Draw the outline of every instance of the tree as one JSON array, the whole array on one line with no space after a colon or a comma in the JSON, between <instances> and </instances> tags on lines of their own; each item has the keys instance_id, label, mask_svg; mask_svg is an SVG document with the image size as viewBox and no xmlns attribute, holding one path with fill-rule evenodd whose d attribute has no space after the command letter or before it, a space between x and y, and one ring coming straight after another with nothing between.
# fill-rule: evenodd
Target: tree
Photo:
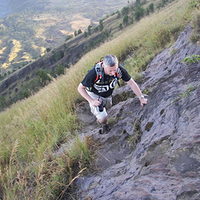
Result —
<instances>
[{"instance_id":1,"label":"tree","mask_svg":"<svg viewBox=\"0 0 200 200\"><path fill-rule=\"evenodd\" d=\"M51 51L51 48L46 48L46 51L47 53Z\"/></svg>"},{"instance_id":2,"label":"tree","mask_svg":"<svg viewBox=\"0 0 200 200\"><path fill-rule=\"evenodd\" d=\"M95 32L98 32L99 29L97 25L95 28Z\"/></svg>"},{"instance_id":3,"label":"tree","mask_svg":"<svg viewBox=\"0 0 200 200\"><path fill-rule=\"evenodd\" d=\"M88 34L91 35L91 27L93 26L89 25L88 28Z\"/></svg>"},{"instance_id":4,"label":"tree","mask_svg":"<svg viewBox=\"0 0 200 200\"><path fill-rule=\"evenodd\" d=\"M150 11L150 9L148 7L146 10L146 15L149 15Z\"/></svg>"},{"instance_id":5,"label":"tree","mask_svg":"<svg viewBox=\"0 0 200 200\"><path fill-rule=\"evenodd\" d=\"M121 16L121 14L119 10L117 12L117 18L118 20Z\"/></svg>"},{"instance_id":6,"label":"tree","mask_svg":"<svg viewBox=\"0 0 200 200\"><path fill-rule=\"evenodd\" d=\"M64 52L62 51L56 51L56 54L55 52L54 57L56 62L63 58L64 56Z\"/></svg>"},{"instance_id":7,"label":"tree","mask_svg":"<svg viewBox=\"0 0 200 200\"><path fill-rule=\"evenodd\" d=\"M2 94L0 97L0 108L5 108L6 106L6 101L4 96Z\"/></svg>"},{"instance_id":8,"label":"tree","mask_svg":"<svg viewBox=\"0 0 200 200\"><path fill-rule=\"evenodd\" d=\"M42 85L43 86L47 85L50 81L51 82L52 79L50 77L46 71L42 69L38 69L35 73L35 74L39 80L39 81Z\"/></svg>"},{"instance_id":9,"label":"tree","mask_svg":"<svg viewBox=\"0 0 200 200\"><path fill-rule=\"evenodd\" d=\"M136 5L140 5L140 0L136 0Z\"/></svg>"},{"instance_id":10,"label":"tree","mask_svg":"<svg viewBox=\"0 0 200 200\"><path fill-rule=\"evenodd\" d=\"M80 28L78 31L78 34L81 34L82 32L82 30Z\"/></svg>"},{"instance_id":11,"label":"tree","mask_svg":"<svg viewBox=\"0 0 200 200\"><path fill-rule=\"evenodd\" d=\"M62 74L64 74L64 66L60 64L56 66L55 70L55 74L58 76Z\"/></svg>"},{"instance_id":12,"label":"tree","mask_svg":"<svg viewBox=\"0 0 200 200\"><path fill-rule=\"evenodd\" d=\"M128 15L129 11L129 7L123 7L122 11L121 12L123 16L126 15Z\"/></svg>"},{"instance_id":13,"label":"tree","mask_svg":"<svg viewBox=\"0 0 200 200\"><path fill-rule=\"evenodd\" d=\"M128 23L129 18L128 15L125 15L123 19L123 24L127 25Z\"/></svg>"},{"instance_id":14,"label":"tree","mask_svg":"<svg viewBox=\"0 0 200 200\"><path fill-rule=\"evenodd\" d=\"M152 2L149 6L149 10L152 12L154 12L154 4Z\"/></svg>"},{"instance_id":15,"label":"tree","mask_svg":"<svg viewBox=\"0 0 200 200\"><path fill-rule=\"evenodd\" d=\"M139 6L136 8L135 15L135 20L139 21L144 15L145 11L143 7Z\"/></svg>"},{"instance_id":16,"label":"tree","mask_svg":"<svg viewBox=\"0 0 200 200\"><path fill-rule=\"evenodd\" d=\"M102 31L104 27L103 24L103 20L101 20L100 19L99 24L100 31Z\"/></svg>"}]
</instances>

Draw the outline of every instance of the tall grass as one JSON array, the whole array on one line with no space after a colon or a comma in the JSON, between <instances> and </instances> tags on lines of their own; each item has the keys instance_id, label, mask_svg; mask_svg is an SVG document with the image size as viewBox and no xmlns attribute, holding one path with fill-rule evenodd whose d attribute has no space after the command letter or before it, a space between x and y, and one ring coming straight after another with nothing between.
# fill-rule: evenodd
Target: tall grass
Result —
<instances>
[{"instance_id":1,"label":"tall grass","mask_svg":"<svg viewBox=\"0 0 200 200\"><path fill-rule=\"evenodd\" d=\"M122 61L129 54L126 64L131 75L142 70L142 69L154 56L165 48L173 43L179 33L190 21L194 15L195 10L188 9L188 4L189 0L182 0L170 4L167 8L148 17L122 31L116 38L102 45L98 48L87 54L75 65L70 68L65 75L56 80L31 97L15 104L10 108L0 114L0 161L1 165L0 170L0 191L3 199L54 199L60 196L62 190L66 192L66 185L70 184L78 172L91 162L92 157L88 141L81 142L76 135L79 125L76 118L76 109L75 102L80 97L77 91L77 86L87 72L99 59L107 54L114 54ZM72 138L76 138L74 143L72 143L70 148L65 150L63 153L55 156L54 152L59 144L70 140Z\"/></svg>"}]
</instances>

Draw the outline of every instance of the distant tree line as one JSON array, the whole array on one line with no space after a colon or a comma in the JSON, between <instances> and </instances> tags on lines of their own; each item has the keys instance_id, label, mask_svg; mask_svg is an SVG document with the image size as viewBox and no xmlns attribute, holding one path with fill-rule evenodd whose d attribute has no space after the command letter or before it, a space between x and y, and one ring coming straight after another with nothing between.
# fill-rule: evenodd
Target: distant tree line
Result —
<instances>
[{"instance_id":1,"label":"distant tree line","mask_svg":"<svg viewBox=\"0 0 200 200\"><path fill-rule=\"evenodd\" d=\"M10 97L6 98L2 95L0 97L0 110L8 106L17 101L28 97L36 92L41 88L45 86L51 82L55 78L65 73L65 67L61 64L59 64L52 70L39 69L35 71L35 77L25 83L22 89L15 88L16 97L14 98ZM119 26L119 30L123 28L123 25L127 26L135 21L139 21L144 16L154 12L155 10L165 6L165 4L174 0L161 0L158 4L154 5L154 3L149 4L145 9L144 6L146 4L146 0L137 0L133 4L128 1L128 5L124 7L121 11L122 12L118 11L112 15L117 14L117 19L122 18L122 22ZM69 35L65 40L66 41L74 37L83 33L86 38L97 32L101 32L100 36L95 40L90 40L88 44L85 48L83 53L86 53L98 45L103 42L112 35L112 30L104 30L104 26L103 21L105 20L100 20L98 25L93 28L90 24L84 34L81 29L74 31L74 36L73 34ZM56 52L52 51L54 55L55 62L56 62L63 58L64 54L61 50ZM4 79L4 78L12 73L9 71L3 74L0 73L0 80ZM47 53L51 51L50 47L45 49ZM1 28L0 33L4 29L0 27ZM28 63L23 63L22 67L23 66ZM11 20L7 22L13 22ZM27 45L27 49L28 47L30 45Z\"/></svg>"},{"instance_id":2,"label":"distant tree line","mask_svg":"<svg viewBox=\"0 0 200 200\"><path fill-rule=\"evenodd\" d=\"M166 5L166 3L173 1L174 0L161 0L156 6L156 8L155 7L154 3L149 4L145 9L144 6L146 4L146 0L136 0L136 2L130 3L128 0L128 6L122 7L124 8L120 11L122 12L118 11L117 12L117 18L119 18L123 17L122 23L120 23L119 28L120 29L122 29L124 24L124 26L126 26L132 24L133 24L134 20L137 21L138 21L145 16L149 15L149 14L154 12L156 10L154 9L159 9L158 10Z\"/></svg>"}]
</instances>

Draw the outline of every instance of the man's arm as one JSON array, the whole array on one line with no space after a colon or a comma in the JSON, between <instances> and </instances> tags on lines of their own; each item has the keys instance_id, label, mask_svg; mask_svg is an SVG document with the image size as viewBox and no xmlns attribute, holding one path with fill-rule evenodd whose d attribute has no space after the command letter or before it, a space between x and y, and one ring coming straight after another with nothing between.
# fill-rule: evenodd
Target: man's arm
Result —
<instances>
[{"instance_id":1,"label":"man's arm","mask_svg":"<svg viewBox=\"0 0 200 200\"><path fill-rule=\"evenodd\" d=\"M140 100L141 106L144 106L142 105L147 104L147 99L145 98L140 98L142 95L142 93L139 87L135 81L131 78L127 83L131 88L132 90L137 96Z\"/></svg>"},{"instance_id":2,"label":"man's arm","mask_svg":"<svg viewBox=\"0 0 200 200\"><path fill-rule=\"evenodd\" d=\"M88 101L91 105L97 107L98 105L99 107L101 103L98 99L94 99L91 97L90 96L86 91L86 87L81 84L83 83L80 83L78 87L78 90L82 97Z\"/></svg>"}]
</instances>

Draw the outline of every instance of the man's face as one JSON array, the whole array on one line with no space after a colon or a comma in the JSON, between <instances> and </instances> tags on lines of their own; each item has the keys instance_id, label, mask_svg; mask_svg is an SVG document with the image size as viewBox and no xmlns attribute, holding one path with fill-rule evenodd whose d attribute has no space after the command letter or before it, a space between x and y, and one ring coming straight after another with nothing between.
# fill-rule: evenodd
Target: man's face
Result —
<instances>
[{"instance_id":1,"label":"man's face","mask_svg":"<svg viewBox=\"0 0 200 200\"><path fill-rule=\"evenodd\" d=\"M114 76L117 71L118 67L118 64L114 64L116 65L109 67L111 66L105 66L104 64L102 65L104 69L104 73L107 75L112 76Z\"/></svg>"}]
</instances>

